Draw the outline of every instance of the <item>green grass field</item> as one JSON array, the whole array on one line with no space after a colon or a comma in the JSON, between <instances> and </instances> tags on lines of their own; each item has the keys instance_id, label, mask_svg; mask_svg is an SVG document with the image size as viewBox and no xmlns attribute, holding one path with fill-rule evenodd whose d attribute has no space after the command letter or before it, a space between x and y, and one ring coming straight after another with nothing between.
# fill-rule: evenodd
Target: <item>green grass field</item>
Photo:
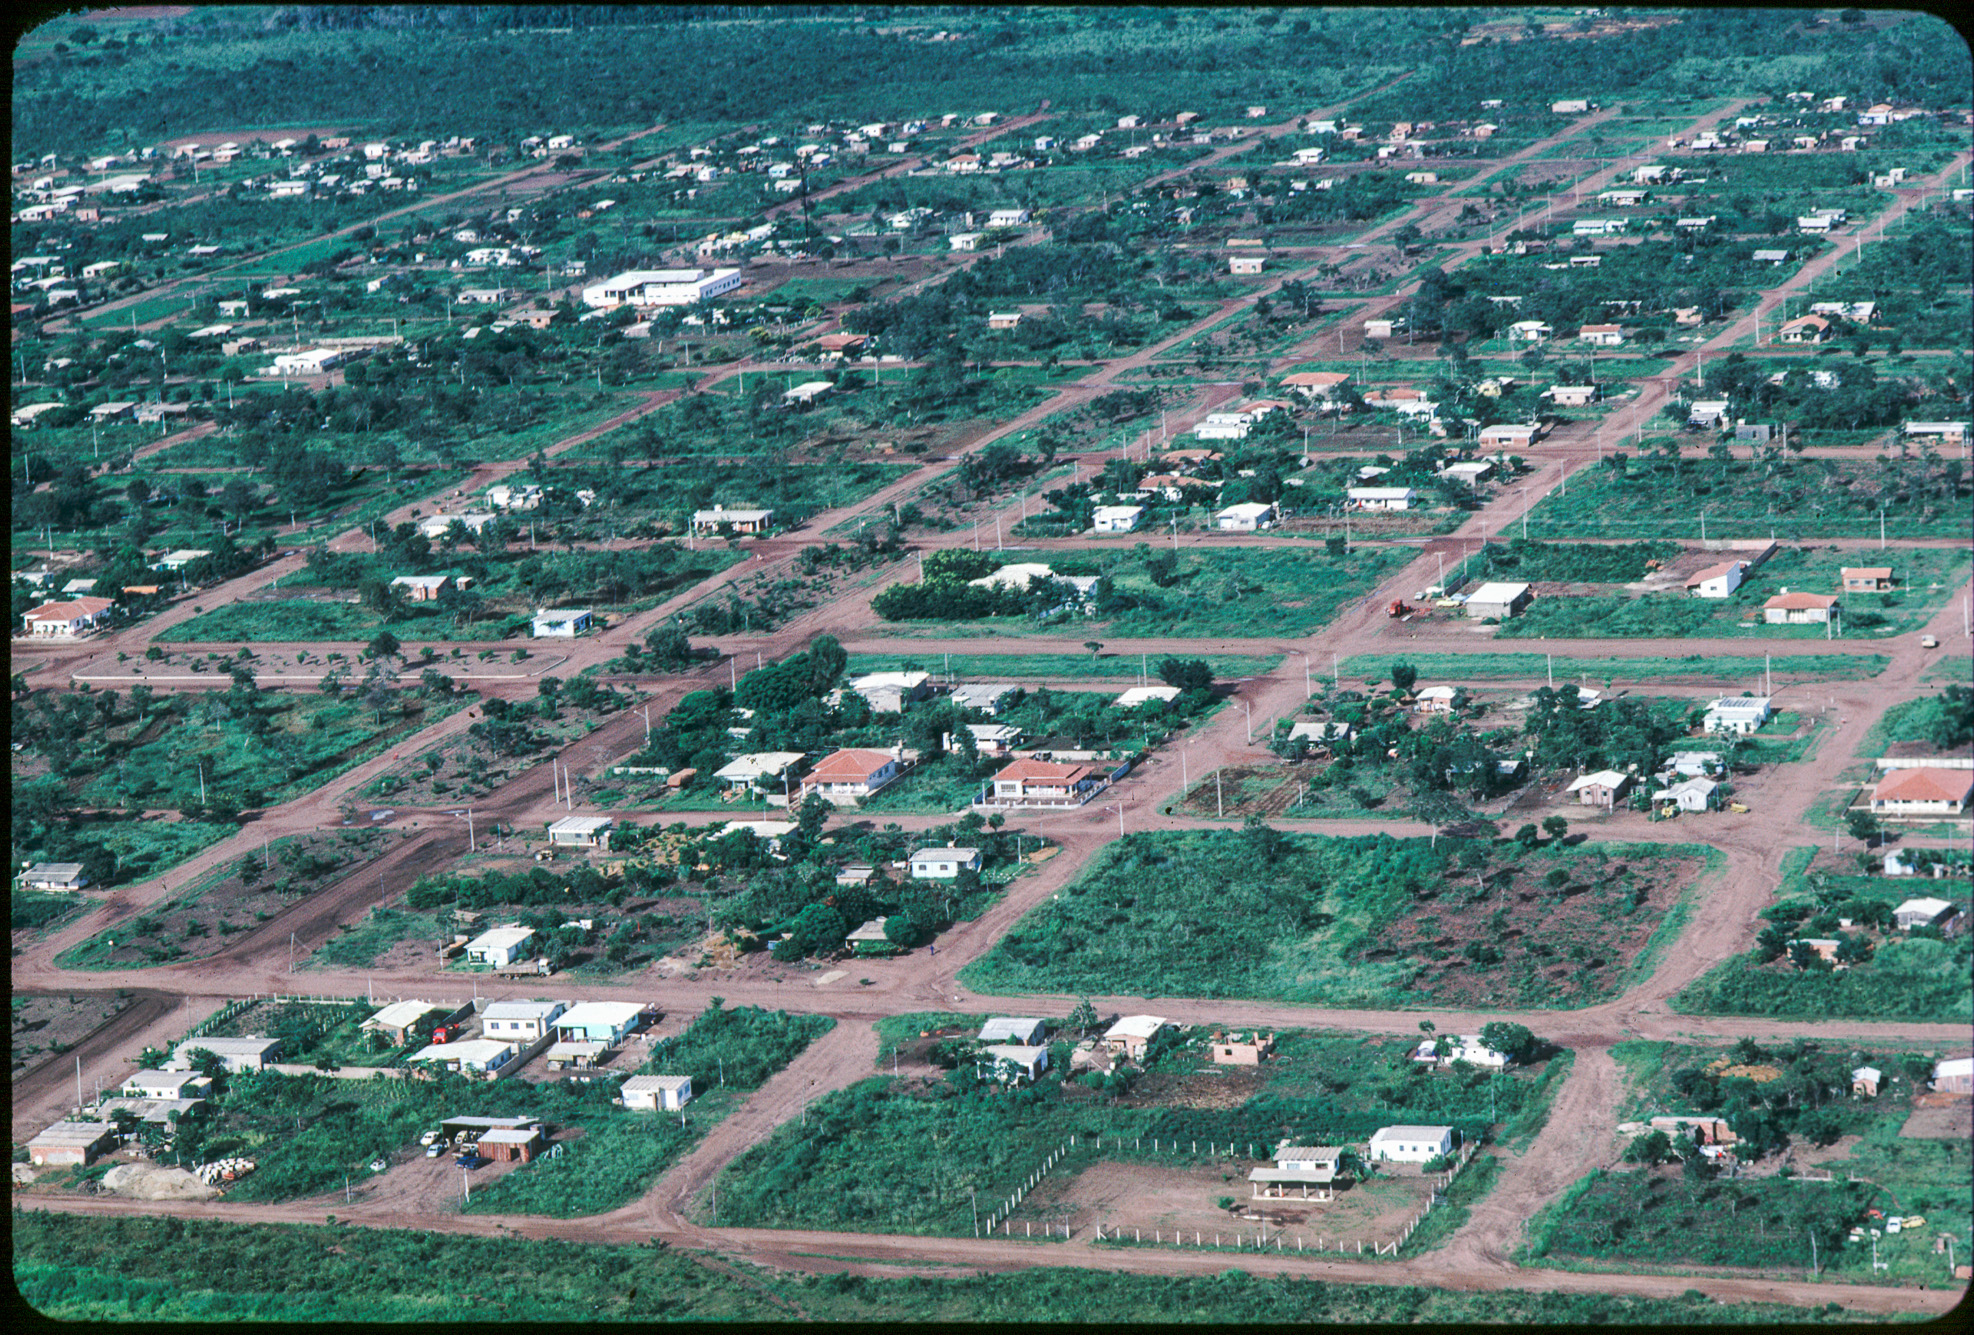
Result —
<instances>
[{"instance_id":1,"label":"green grass field","mask_svg":"<svg viewBox=\"0 0 1974 1335\"><path fill-rule=\"evenodd\" d=\"M1336 1006L1510 1005L1537 1007L1578 1005L1615 994L1665 945L1661 929L1709 859L1698 849L1615 845L1546 846L1520 856L1478 842L1283 836L1262 830L1135 834L1112 844L1054 899L1032 911L961 978L981 991L1241 997Z\"/></svg>"},{"instance_id":2,"label":"green grass field","mask_svg":"<svg viewBox=\"0 0 1974 1335\"><path fill-rule=\"evenodd\" d=\"M847 670L850 676L874 672L920 670L957 682L1024 682L1048 680L1085 680L1138 684L1142 673L1157 681L1158 660L1101 653L1094 655L1036 654L853 654ZM1217 680L1239 680L1273 673L1284 661L1281 655L1205 655L1205 660Z\"/></svg>"},{"instance_id":3,"label":"green grass field","mask_svg":"<svg viewBox=\"0 0 1974 1335\"><path fill-rule=\"evenodd\" d=\"M1479 652L1470 654L1424 654L1354 655L1339 664L1345 677L1386 681L1392 662L1400 658L1418 668L1420 681L1427 684L1490 679L1544 680L1552 669L1558 684L1586 677L1592 682L1694 681L1725 686L1758 682L1764 670L1763 658L1691 655L1681 658L1646 657L1636 658L1582 657L1560 654ZM1770 668L1777 682L1867 679L1883 671L1890 661L1885 655L1864 653L1792 653L1775 655Z\"/></svg>"}]
</instances>

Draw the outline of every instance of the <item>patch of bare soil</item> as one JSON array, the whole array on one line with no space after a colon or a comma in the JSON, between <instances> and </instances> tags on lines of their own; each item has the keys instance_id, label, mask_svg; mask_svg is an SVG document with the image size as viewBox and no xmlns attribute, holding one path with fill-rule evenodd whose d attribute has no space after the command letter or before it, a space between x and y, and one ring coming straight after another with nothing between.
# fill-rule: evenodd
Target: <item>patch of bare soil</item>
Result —
<instances>
[{"instance_id":1,"label":"patch of bare soil","mask_svg":"<svg viewBox=\"0 0 1974 1335\"><path fill-rule=\"evenodd\" d=\"M1968 1096L1945 1093L1928 1093L1915 1096L1913 1108L1900 1133L1903 1137L1960 1141L1964 1144L1974 1139L1974 1100Z\"/></svg>"},{"instance_id":2,"label":"patch of bare soil","mask_svg":"<svg viewBox=\"0 0 1974 1335\"><path fill-rule=\"evenodd\" d=\"M1108 1236L1140 1234L1144 1242L1160 1241L1185 1246L1231 1245L1242 1233L1251 1240L1264 1224L1269 1232L1287 1230L1286 1247L1293 1248L1299 1235L1306 1249L1313 1249L1319 1240L1367 1244L1395 1239L1426 1200L1432 1184L1420 1176L1382 1176L1335 1191L1329 1201L1295 1199L1254 1201L1246 1177L1253 1164L1241 1158L1190 1166L1142 1161L1103 1160L1072 1176L1050 1176L1034 1190L1012 1216L1013 1234L1020 1235L1025 1223L1069 1225L1073 1235L1090 1235L1099 1224Z\"/></svg>"},{"instance_id":3,"label":"patch of bare soil","mask_svg":"<svg viewBox=\"0 0 1974 1335\"><path fill-rule=\"evenodd\" d=\"M61 995L31 995L18 998L11 1019L12 1070L16 1073L48 1054L60 1054L129 1004L128 996L86 993Z\"/></svg>"}]
</instances>

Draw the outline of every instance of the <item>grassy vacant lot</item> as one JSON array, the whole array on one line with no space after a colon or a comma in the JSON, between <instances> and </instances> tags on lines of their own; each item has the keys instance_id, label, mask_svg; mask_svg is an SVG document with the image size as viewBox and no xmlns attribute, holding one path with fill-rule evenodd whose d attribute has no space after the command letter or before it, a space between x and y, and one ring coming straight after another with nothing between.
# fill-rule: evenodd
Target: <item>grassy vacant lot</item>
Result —
<instances>
[{"instance_id":1,"label":"grassy vacant lot","mask_svg":"<svg viewBox=\"0 0 1974 1335\"><path fill-rule=\"evenodd\" d=\"M1761 637L1825 638L1823 625L1770 625L1762 621L1761 605L1782 589L1835 593L1844 600L1838 632L1852 637L1905 632L1922 626L1966 576L1968 561L1963 553L1932 549L1900 550L1893 563L1900 584L1895 591L1881 594L1843 594L1840 567L1864 564L1872 557L1834 548L1816 549L1785 548L1755 570L1730 599L1698 599L1679 592L1538 598L1523 615L1501 623L1495 638L1567 638L1721 636L1744 626Z\"/></svg>"},{"instance_id":2,"label":"grassy vacant lot","mask_svg":"<svg viewBox=\"0 0 1974 1335\"><path fill-rule=\"evenodd\" d=\"M1617 845L1545 846L1526 853L1511 845L1459 840L1287 837L1263 827L1235 831L1135 834L1115 843L1057 898L1032 912L988 954L961 974L970 985L985 991L1244 997L1339 1006L1406 1005L1575 1006L1615 995L1684 917L1674 908L1707 862L1697 850Z\"/></svg>"},{"instance_id":3,"label":"grassy vacant lot","mask_svg":"<svg viewBox=\"0 0 1974 1335\"><path fill-rule=\"evenodd\" d=\"M94 900L86 896L70 893L55 893L15 889L10 893L11 927L12 932L43 933L71 919L84 907L93 907Z\"/></svg>"},{"instance_id":4,"label":"grassy vacant lot","mask_svg":"<svg viewBox=\"0 0 1974 1335\"><path fill-rule=\"evenodd\" d=\"M253 1225L177 1217L96 1217L27 1209L12 1226L14 1278L28 1307L53 1321L118 1323L138 1314L157 1322L564 1321L573 1310L616 1321L786 1321L793 1312L815 1319L873 1322L994 1321L1014 1312L1036 1322L1083 1324L1094 1309L1121 1322L1523 1324L1642 1325L1733 1324L1844 1320L1847 1315L1770 1305L1715 1303L1698 1294L1672 1299L1532 1292L1465 1293L1416 1286L1348 1285L1314 1279L1255 1279L1238 1270L1220 1276L1180 1277L1038 1267L967 1277L808 1275L692 1253L546 1239L366 1229L345 1225Z\"/></svg>"},{"instance_id":5,"label":"grassy vacant lot","mask_svg":"<svg viewBox=\"0 0 1974 1335\"><path fill-rule=\"evenodd\" d=\"M248 930L298 899L330 884L356 863L377 857L397 836L373 829L283 837L269 844L265 857L259 850L212 870L176 895L136 917L120 921L59 955L60 967L91 970L144 967L166 961L203 958L223 948L231 936Z\"/></svg>"},{"instance_id":6,"label":"grassy vacant lot","mask_svg":"<svg viewBox=\"0 0 1974 1335\"><path fill-rule=\"evenodd\" d=\"M1938 1233L1965 1239L1970 1222L1970 1168L1965 1146L1933 1126L1912 1126L1913 1073L1929 1070L1935 1053L1862 1052L1799 1042L1770 1051L1744 1041L1731 1049L1686 1047L1664 1042L1622 1042L1613 1052L1633 1074L1629 1114L1721 1116L1742 1136L1773 1137L1770 1150L1790 1142L1800 1177L1834 1175L1831 1181L1791 1180L1770 1151L1735 1180L1670 1165L1592 1173L1535 1218L1530 1224L1528 1258L1550 1266L1653 1269L1671 1266L1729 1266L1801 1272L1811 1265L1808 1233L1816 1233L1820 1267L1840 1280L1859 1283L1948 1284L1947 1256L1932 1249ZM1871 1243L1846 1238L1850 1226L1880 1223L1864 1216L1873 1207L1889 1214L1924 1216L1925 1227L1879 1238L1877 1258L1890 1268L1873 1272ZM1890 1076L1874 1100L1849 1096L1849 1070L1865 1060Z\"/></svg>"},{"instance_id":7,"label":"grassy vacant lot","mask_svg":"<svg viewBox=\"0 0 1974 1335\"><path fill-rule=\"evenodd\" d=\"M1206 1030L1170 1034L1137 1075L1063 1077L1074 1029L1057 1024L1049 1073L1014 1097L976 1079L969 1059L956 1053L950 1073L939 1079L940 1047L973 1036L981 1017L918 1013L879 1024L880 1039L905 1049L906 1074L879 1076L828 1096L736 1159L719 1180L720 1223L772 1227L847 1227L865 1231L970 1236L976 1198L984 1218L1041 1157L1079 1137L1056 1174L1064 1178L1109 1158L1192 1167L1210 1164L1245 1167L1244 1147L1262 1153L1285 1136L1299 1143L1351 1144L1395 1120L1447 1124L1476 1139L1498 1124L1512 1134L1540 1126L1565 1056L1492 1077L1480 1072L1429 1072L1409 1059L1416 1041L1355 1034L1292 1032L1278 1035L1277 1059L1260 1068L1232 1070L1210 1064L1203 1050Z\"/></svg>"},{"instance_id":8,"label":"grassy vacant lot","mask_svg":"<svg viewBox=\"0 0 1974 1335\"><path fill-rule=\"evenodd\" d=\"M1770 958L1761 946L1723 962L1678 995L1676 1005L1684 1012L1803 1018L1905 1019L1944 1022L1974 1018L1967 981L1974 962L1974 940L1965 934L1951 940L1884 929L1841 928L1839 916L1861 923L1859 905L1893 905L1920 895L1946 898L1968 909L1966 881L1858 874L1850 856L1835 858L1827 849L1794 849L1786 860L1776 900L1762 915L1783 936L1836 937L1840 931L1867 940L1873 948L1870 958L1838 972L1805 961L1801 968L1785 952Z\"/></svg>"},{"instance_id":9,"label":"grassy vacant lot","mask_svg":"<svg viewBox=\"0 0 1974 1335\"><path fill-rule=\"evenodd\" d=\"M1884 464L1818 459L1756 461L1670 460L1632 459L1623 471L1613 466L1582 470L1566 493L1552 492L1535 507L1530 517L1530 531L1539 537L1700 538L1700 514L1706 513L1709 536L1801 538L1877 536L1881 507L1890 537L1948 537L1963 534L1969 486L1966 463L1892 460Z\"/></svg>"},{"instance_id":10,"label":"grassy vacant lot","mask_svg":"<svg viewBox=\"0 0 1974 1335\"><path fill-rule=\"evenodd\" d=\"M852 676L881 671L924 670L956 682L1028 682L1041 680L1088 679L1140 684L1141 675L1148 671L1155 685L1158 661L1113 653L1090 655L1046 654L895 654L852 654L847 671ZM1206 655L1205 660L1217 680L1235 680L1266 675L1281 666L1283 656L1235 655Z\"/></svg>"},{"instance_id":11,"label":"grassy vacant lot","mask_svg":"<svg viewBox=\"0 0 1974 1335\"><path fill-rule=\"evenodd\" d=\"M1896 743L1927 743L1944 752L1959 734L1954 721L1965 713L1964 703L1956 715L1943 693L1900 702L1888 708L1867 733L1857 752L1861 756L1879 756Z\"/></svg>"},{"instance_id":12,"label":"grassy vacant lot","mask_svg":"<svg viewBox=\"0 0 1974 1335\"><path fill-rule=\"evenodd\" d=\"M1765 664L1761 658L1691 655L1678 658L1646 657L1637 658L1585 657L1532 653L1408 654L1398 655L1418 669L1421 684L1452 683L1467 679L1513 679L1542 680L1552 668L1559 683L1586 677L1592 682L1659 681L1692 681L1704 683L1753 683L1759 680ZM1772 670L1778 683L1811 680L1853 680L1878 675L1890 662L1885 655L1858 653L1792 653L1773 659ZM1393 656L1355 655L1339 664L1344 675L1369 680L1387 680Z\"/></svg>"},{"instance_id":13,"label":"grassy vacant lot","mask_svg":"<svg viewBox=\"0 0 1974 1335\"><path fill-rule=\"evenodd\" d=\"M674 1119L640 1116L610 1102L612 1085L516 1080L493 1082L445 1074L431 1080L345 1081L254 1072L228 1078L208 1126L180 1134L175 1150L189 1158L240 1155L257 1160L260 1168L232 1190L237 1199L273 1201L342 1189L345 1173L364 1183L372 1176L364 1166L379 1156L397 1163L417 1156L416 1137L446 1114L542 1116L554 1140L570 1145L562 1154L512 1171L476 1195L471 1208L568 1217L610 1210L634 1198L714 1121L834 1024L829 1018L710 1007L685 1032L654 1053L654 1071L691 1075L700 1091L718 1091L722 1060L727 1083L722 1096L694 1102L683 1133Z\"/></svg>"},{"instance_id":14,"label":"grassy vacant lot","mask_svg":"<svg viewBox=\"0 0 1974 1335\"><path fill-rule=\"evenodd\" d=\"M1146 569L1146 555L1099 548L1047 552L1044 558L1057 575L1110 575L1119 594L1141 599L1141 605L1107 617L1041 621L1025 617L993 617L962 624L967 632L998 635L1061 634L1065 625L1119 637L1193 636L1250 637L1259 630L1290 637L1311 634L1329 622L1344 603L1361 595L1413 557L1407 549L1361 547L1342 557L1296 548L1259 548L1186 551L1168 587L1156 587ZM923 634L953 634L955 623L913 621L890 623Z\"/></svg>"}]
</instances>

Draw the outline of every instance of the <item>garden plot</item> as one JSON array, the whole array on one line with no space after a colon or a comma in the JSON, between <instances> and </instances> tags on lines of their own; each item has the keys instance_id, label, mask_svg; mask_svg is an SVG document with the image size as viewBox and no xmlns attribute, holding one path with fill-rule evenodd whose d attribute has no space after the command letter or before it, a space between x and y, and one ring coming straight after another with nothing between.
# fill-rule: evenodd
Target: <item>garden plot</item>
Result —
<instances>
[{"instance_id":1,"label":"garden plot","mask_svg":"<svg viewBox=\"0 0 1974 1335\"><path fill-rule=\"evenodd\" d=\"M133 918L121 921L63 952L55 961L62 968L92 970L142 967L172 961L201 959L222 950L231 936L248 931L300 899L332 883L354 864L375 860L403 837L396 832L369 829L284 837L270 842L265 853L255 851L212 871L175 896Z\"/></svg>"}]
</instances>

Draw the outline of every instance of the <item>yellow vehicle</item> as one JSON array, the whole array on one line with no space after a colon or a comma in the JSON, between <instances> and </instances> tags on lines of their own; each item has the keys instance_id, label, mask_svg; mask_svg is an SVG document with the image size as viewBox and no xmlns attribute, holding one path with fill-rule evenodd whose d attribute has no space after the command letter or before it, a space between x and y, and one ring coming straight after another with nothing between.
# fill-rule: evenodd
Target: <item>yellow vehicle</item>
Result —
<instances>
[{"instance_id":1,"label":"yellow vehicle","mask_svg":"<svg viewBox=\"0 0 1974 1335\"><path fill-rule=\"evenodd\" d=\"M1730 802L1729 809L1732 813L1745 814L1749 811L1749 807L1737 802Z\"/></svg>"}]
</instances>

